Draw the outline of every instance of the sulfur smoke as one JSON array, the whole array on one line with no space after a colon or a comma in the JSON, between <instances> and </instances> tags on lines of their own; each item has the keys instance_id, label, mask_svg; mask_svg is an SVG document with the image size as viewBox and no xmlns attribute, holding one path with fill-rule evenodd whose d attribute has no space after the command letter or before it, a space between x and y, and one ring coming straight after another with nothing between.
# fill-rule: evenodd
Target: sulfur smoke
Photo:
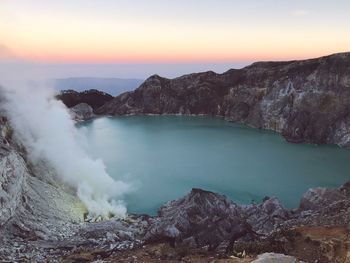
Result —
<instances>
[{"instance_id":1,"label":"sulfur smoke","mask_svg":"<svg viewBox=\"0 0 350 263\"><path fill-rule=\"evenodd\" d=\"M116 181L106 172L106 168L102 160L91 158L82 147L80 142L83 135L76 128L67 109L62 102L55 99L55 91L46 86L22 81L11 81L13 82L1 83L2 87L1 93L5 99L2 105L5 109L17 136L25 146L28 151L30 159L34 162L38 160L45 160L49 162L61 179L76 189L78 196L85 205L91 216L100 216L107 217L112 214L118 217L125 217L126 213L126 207L122 199L123 195L130 189L129 185L121 181Z\"/></svg>"}]
</instances>

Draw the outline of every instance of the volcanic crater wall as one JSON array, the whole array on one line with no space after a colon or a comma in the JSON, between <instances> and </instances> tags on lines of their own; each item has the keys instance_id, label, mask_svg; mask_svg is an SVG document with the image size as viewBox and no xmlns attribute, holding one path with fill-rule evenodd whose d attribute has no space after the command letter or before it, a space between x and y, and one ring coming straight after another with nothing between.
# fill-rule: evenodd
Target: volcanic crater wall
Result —
<instances>
[{"instance_id":1,"label":"volcanic crater wall","mask_svg":"<svg viewBox=\"0 0 350 263\"><path fill-rule=\"evenodd\" d=\"M135 91L122 94L107 102L101 107L96 110L96 114L109 115L148 114L200 114L223 117L228 120L248 125L253 127L273 130L282 134L288 141L324 144L337 144L343 146L350 146L350 53L342 53L310 60L282 62L258 62L242 69L230 70L222 74L208 72L192 74L173 79L168 79L155 75L151 76Z\"/></svg>"}]
</instances>

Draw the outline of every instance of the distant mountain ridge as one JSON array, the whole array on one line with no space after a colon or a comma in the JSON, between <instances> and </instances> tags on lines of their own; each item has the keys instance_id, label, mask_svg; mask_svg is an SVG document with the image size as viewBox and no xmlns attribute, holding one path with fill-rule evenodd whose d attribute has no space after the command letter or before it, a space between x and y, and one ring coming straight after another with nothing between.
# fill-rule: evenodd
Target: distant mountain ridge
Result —
<instances>
[{"instance_id":1,"label":"distant mountain ridge","mask_svg":"<svg viewBox=\"0 0 350 263\"><path fill-rule=\"evenodd\" d=\"M86 77L78 78L63 78L54 80L54 85L55 89L60 90L73 90L79 92L87 90L94 89L116 96L127 91L133 91L141 85L144 80L140 79L134 79L112 78L100 78Z\"/></svg>"}]
</instances>

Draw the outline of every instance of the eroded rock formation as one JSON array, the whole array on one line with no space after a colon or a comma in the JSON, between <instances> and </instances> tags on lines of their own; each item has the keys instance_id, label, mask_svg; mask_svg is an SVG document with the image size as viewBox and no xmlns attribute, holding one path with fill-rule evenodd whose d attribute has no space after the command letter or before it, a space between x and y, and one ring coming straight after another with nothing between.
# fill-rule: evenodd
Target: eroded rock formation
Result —
<instances>
[{"instance_id":1,"label":"eroded rock formation","mask_svg":"<svg viewBox=\"0 0 350 263\"><path fill-rule=\"evenodd\" d=\"M155 75L147 79L137 90L119 95L95 111L99 114L112 115L141 114L203 114L213 116L220 116L231 121L245 124L253 127L273 130L279 132L288 140L294 142L304 142L321 144L326 143L350 146L350 108L350 53L342 53L314 59L298 61L278 62L258 62L242 69L233 69L221 74L207 72L187 75L173 79L168 79Z\"/></svg>"}]
</instances>

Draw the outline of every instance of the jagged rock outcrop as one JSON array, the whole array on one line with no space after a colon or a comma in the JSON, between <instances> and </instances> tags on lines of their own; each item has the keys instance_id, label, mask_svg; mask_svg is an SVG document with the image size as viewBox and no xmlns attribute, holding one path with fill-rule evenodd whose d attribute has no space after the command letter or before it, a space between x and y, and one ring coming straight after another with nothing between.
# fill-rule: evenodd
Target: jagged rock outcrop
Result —
<instances>
[{"instance_id":1,"label":"jagged rock outcrop","mask_svg":"<svg viewBox=\"0 0 350 263\"><path fill-rule=\"evenodd\" d=\"M170 202L159 209L158 216L146 235L146 239L150 241L159 240L169 240L174 242L179 241L188 243L195 246L204 246L208 245L210 249L214 249L224 240L230 240L232 236L237 235L237 238L249 234L254 234L254 232L244 219L241 207L224 197L210 192L197 189L193 189L190 194L180 199Z\"/></svg>"},{"instance_id":2,"label":"jagged rock outcrop","mask_svg":"<svg viewBox=\"0 0 350 263\"><path fill-rule=\"evenodd\" d=\"M283 206L277 198L271 198L267 197L259 204L255 204L244 206L243 212L248 224L250 224L255 232L259 234L265 235L270 233L277 230L276 229L285 222L292 217L291 212L286 209Z\"/></svg>"},{"instance_id":3,"label":"jagged rock outcrop","mask_svg":"<svg viewBox=\"0 0 350 263\"><path fill-rule=\"evenodd\" d=\"M265 198L261 204L238 205L225 197L218 194L198 189L194 189L184 197L166 204L159 209L158 215L151 224L144 239L150 242L156 240L167 241L197 247L208 246L208 249L215 250L224 249L226 252L235 241L251 241L264 239L271 237L283 230L302 225L319 226L341 226L348 225L350 221L350 199L349 182L339 188L331 189L324 189L320 188L310 189L303 197L300 204L300 208L293 210L286 210L276 198Z\"/></svg>"},{"instance_id":4,"label":"jagged rock outcrop","mask_svg":"<svg viewBox=\"0 0 350 263\"><path fill-rule=\"evenodd\" d=\"M245 251L250 254L258 254L266 252L274 252L288 254L303 259L307 262L347 262L350 242L348 229L350 212L349 182L339 188L331 189L310 189L303 197L300 204L300 208L293 210L288 210L283 207L276 198L265 198L261 204L243 205L238 205L229 200L224 196L199 189L194 189L184 197L166 204L159 209L158 217L151 219L144 238L146 242L170 242L174 246L195 248L204 251L213 251L221 255ZM296 260L295 258L284 256L279 256L289 260Z\"/></svg>"},{"instance_id":5,"label":"jagged rock outcrop","mask_svg":"<svg viewBox=\"0 0 350 263\"><path fill-rule=\"evenodd\" d=\"M84 103L90 105L93 109L97 109L103 105L107 102L113 99L113 96L104 92L96 90L97 89L91 89L82 92L78 92L73 90L65 90L60 92L56 97L60 100L69 108L71 108L79 104Z\"/></svg>"},{"instance_id":6,"label":"jagged rock outcrop","mask_svg":"<svg viewBox=\"0 0 350 263\"><path fill-rule=\"evenodd\" d=\"M338 225L343 226L348 226L350 221L350 182L347 182L342 186L338 188L317 188L309 189L302 197L298 211L299 216L299 220L303 221L303 223L318 226L327 225L334 226Z\"/></svg>"},{"instance_id":7,"label":"jagged rock outcrop","mask_svg":"<svg viewBox=\"0 0 350 263\"><path fill-rule=\"evenodd\" d=\"M78 121L83 121L91 119L95 117L95 114L93 113L93 109L91 106L86 103L80 103L71 108L70 109L70 113L71 115L73 120Z\"/></svg>"},{"instance_id":8,"label":"jagged rock outcrop","mask_svg":"<svg viewBox=\"0 0 350 263\"><path fill-rule=\"evenodd\" d=\"M192 189L191 193L182 198L168 203L159 209L158 216L152 224L145 237L147 241L162 240L166 240L174 243L178 242L187 244L191 246L199 247L208 246L208 250L215 250L224 248L225 252L237 240L242 238L247 239L254 240L260 235L267 235L289 218L288 211L281 205L277 199L266 199L262 204L256 205L240 206L223 196L210 192L199 189Z\"/></svg>"},{"instance_id":9,"label":"jagged rock outcrop","mask_svg":"<svg viewBox=\"0 0 350 263\"><path fill-rule=\"evenodd\" d=\"M221 74L210 72L192 74L173 79L168 79L155 75L146 80L137 90L120 95L96 110L97 114L115 115L138 114L202 114L223 117L228 120L248 125L253 127L273 130L279 132L288 140L294 142L305 142L322 144L326 143L350 146L350 53L341 53L319 58L299 61L279 62L259 62L238 70L233 69Z\"/></svg>"},{"instance_id":10,"label":"jagged rock outcrop","mask_svg":"<svg viewBox=\"0 0 350 263\"><path fill-rule=\"evenodd\" d=\"M90 224L79 231L72 237L57 243L52 243L51 247L57 250L64 248L68 249L67 258L82 259L88 255L90 259L96 259L97 254L112 262L117 259L123 248L139 248L158 243L168 243L175 249L153 257L160 259L179 260L188 254L196 253L225 256L230 255L236 255L241 256L247 253L254 258L255 255L268 252L282 253L290 256L286 256L278 254L266 254L257 260L277 259L298 262L297 258L309 262L347 262L350 242L348 224L349 213L342 203L349 209L348 196L344 195L340 198L336 197L337 201L331 197L320 194L316 199L322 203L323 208L312 204L316 198L306 194L303 199L301 205L306 202L309 206L290 211L285 209L275 198L265 198L261 204L243 205L238 205L222 195L199 189L193 189L189 194L182 198L168 203L161 207L156 217L134 215L130 220L122 221L108 221ZM340 211L342 220L332 221L336 211ZM339 188L331 190L337 193L343 191L347 184ZM334 214L328 212L334 210ZM187 252L182 251L185 247Z\"/></svg>"}]
</instances>

